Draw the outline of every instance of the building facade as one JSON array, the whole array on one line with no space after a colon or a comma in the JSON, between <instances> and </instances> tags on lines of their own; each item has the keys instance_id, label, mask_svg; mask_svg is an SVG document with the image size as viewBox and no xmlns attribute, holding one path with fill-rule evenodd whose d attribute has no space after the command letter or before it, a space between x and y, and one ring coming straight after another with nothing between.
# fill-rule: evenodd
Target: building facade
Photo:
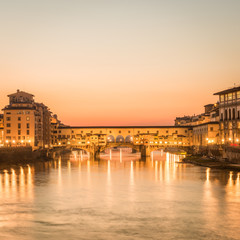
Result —
<instances>
[{"instance_id":1,"label":"building facade","mask_svg":"<svg viewBox=\"0 0 240 240\"><path fill-rule=\"evenodd\" d=\"M44 104L35 102L34 99L34 95L18 90L13 94L8 95L9 99L9 104L3 110L4 134L3 141L5 146L9 146L13 147L20 146L30 146L34 148L44 148L50 146L51 134L51 124L50 120L51 116L51 113L48 108Z\"/></svg>"},{"instance_id":2,"label":"building facade","mask_svg":"<svg viewBox=\"0 0 240 240\"><path fill-rule=\"evenodd\" d=\"M230 89L229 89L213 94L219 96L219 102L220 124L220 137L223 144L234 144L238 145L239 144L240 136L240 87L235 87Z\"/></svg>"}]
</instances>

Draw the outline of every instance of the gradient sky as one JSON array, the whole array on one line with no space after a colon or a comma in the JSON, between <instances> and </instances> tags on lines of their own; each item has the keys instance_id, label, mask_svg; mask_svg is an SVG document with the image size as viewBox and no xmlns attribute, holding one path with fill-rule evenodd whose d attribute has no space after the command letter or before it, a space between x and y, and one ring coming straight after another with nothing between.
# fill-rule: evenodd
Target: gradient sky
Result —
<instances>
[{"instance_id":1,"label":"gradient sky","mask_svg":"<svg viewBox=\"0 0 240 240\"><path fill-rule=\"evenodd\" d=\"M45 103L66 124L84 126L93 125L172 125L175 117L185 115L202 113L204 104L217 102L217 97L213 93L240 83L240 0L123 0L114 1L92 0L27 0L0 0L0 104L3 108L8 102L7 94L15 92L17 88L34 94L37 101Z\"/></svg>"}]
</instances>

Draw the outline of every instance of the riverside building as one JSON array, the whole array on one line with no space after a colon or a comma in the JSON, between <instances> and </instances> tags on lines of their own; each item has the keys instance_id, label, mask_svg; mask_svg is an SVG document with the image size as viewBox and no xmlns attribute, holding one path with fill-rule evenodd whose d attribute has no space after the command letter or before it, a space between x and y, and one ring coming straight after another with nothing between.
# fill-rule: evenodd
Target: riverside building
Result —
<instances>
[{"instance_id":1,"label":"riverside building","mask_svg":"<svg viewBox=\"0 0 240 240\"><path fill-rule=\"evenodd\" d=\"M216 93L213 95L218 95L219 97L219 102L220 122L220 131L219 131L222 144L231 144L238 145L240 140L240 87L235 87L233 88L227 89Z\"/></svg>"},{"instance_id":2,"label":"riverside building","mask_svg":"<svg viewBox=\"0 0 240 240\"><path fill-rule=\"evenodd\" d=\"M9 99L9 104L3 109L4 115L3 119L4 123L4 131L3 138L4 146L9 146L13 147L20 146L30 146L34 148L45 148L49 147L51 138L51 121L50 123L51 113L46 105L42 103L38 103L34 101L34 95L18 90L13 94L8 95Z\"/></svg>"}]
</instances>

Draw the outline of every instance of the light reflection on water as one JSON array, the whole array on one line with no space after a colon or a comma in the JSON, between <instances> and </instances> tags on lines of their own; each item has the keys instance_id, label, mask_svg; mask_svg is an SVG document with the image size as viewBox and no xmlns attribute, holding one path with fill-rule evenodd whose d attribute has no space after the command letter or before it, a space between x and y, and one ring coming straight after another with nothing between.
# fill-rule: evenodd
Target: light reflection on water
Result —
<instances>
[{"instance_id":1,"label":"light reflection on water","mask_svg":"<svg viewBox=\"0 0 240 240\"><path fill-rule=\"evenodd\" d=\"M151 239L239 239L240 233L239 227L240 217L240 173L210 169L181 163L181 156L162 152L155 152L145 160L140 159L139 154L133 154L123 151L119 152L112 151L102 156L100 161L89 160L82 152L75 152L70 155L61 156L53 161L13 168L0 172L0 239Z\"/></svg>"}]
</instances>

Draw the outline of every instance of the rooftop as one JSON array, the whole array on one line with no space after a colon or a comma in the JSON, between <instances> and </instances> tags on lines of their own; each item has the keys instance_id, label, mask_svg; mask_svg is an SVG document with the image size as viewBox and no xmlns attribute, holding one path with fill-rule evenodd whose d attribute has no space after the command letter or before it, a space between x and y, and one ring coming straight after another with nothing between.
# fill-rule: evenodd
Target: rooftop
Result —
<instances>
[{"instance_id":1,"label":"rooftop","mask_svg":"<svg viewBox=\"0 0 240 240\"><path fill-rule=\"evenodd\" d=\"M240 86L238 87L231 88L215 93L213 94L215 95L219 95L231 93L238 91L240 91Z\"/></svg>"}]
</instances>

